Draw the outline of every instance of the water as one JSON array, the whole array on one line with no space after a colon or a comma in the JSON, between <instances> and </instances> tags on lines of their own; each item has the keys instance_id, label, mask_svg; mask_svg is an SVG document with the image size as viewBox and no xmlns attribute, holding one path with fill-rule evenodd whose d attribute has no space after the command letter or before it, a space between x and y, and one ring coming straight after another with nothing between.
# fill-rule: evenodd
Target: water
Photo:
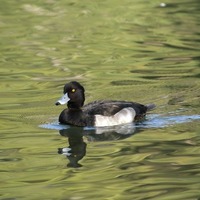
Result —
<instances>
[{"instance_id":1,"label":"water","mask_svg":"<svg viewBox=\"0 0 200 200\"><path fill-rule=\"evenodd\" d=\"M0 192L2 200L13 199L73 199L122 199L189 200L200 199L200 152L199 119L200 108L199 53L200 49L199 4L198 0L175 2L171 0L167 2L151 1L132 1L126 0L122 2L117 0L105 1L56 1L52 0L38 1L8 1L2 0L0 11L1 41L0 84L1 92L0 96L1 164L1 183ZM54 102L61 96L63 85L70 80L79 80L86 88L86 103L99 99L118 99L133 100L144 104L155 103L158 107L148 115L146 121L140 124L101 129L63 127L57 123L57 118L63 107L55 107ZM63 151L65 155L57 154Z\"/></svg>"}]
</instances>

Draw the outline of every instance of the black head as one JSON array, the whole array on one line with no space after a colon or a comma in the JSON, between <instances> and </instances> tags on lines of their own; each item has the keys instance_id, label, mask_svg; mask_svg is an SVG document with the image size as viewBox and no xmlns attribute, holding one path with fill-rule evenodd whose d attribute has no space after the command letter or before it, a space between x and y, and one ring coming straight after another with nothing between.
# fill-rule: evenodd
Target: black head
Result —
<instances>
[{"instance_id":1,"label":"black head","mask_svg":"<svg viewBox=\"0 0 200 200\"><path fill-rule=\"evenodd\" d=\"M64 94L65 95L54 104L56 105L60 105L68 103L67 104L70 109L71 108L79 108L83 106L85 99L84 90L83 86L79 83L75 81L73 81L66 84L65 84L63 92Z\"/></svg>"}]
</instances>

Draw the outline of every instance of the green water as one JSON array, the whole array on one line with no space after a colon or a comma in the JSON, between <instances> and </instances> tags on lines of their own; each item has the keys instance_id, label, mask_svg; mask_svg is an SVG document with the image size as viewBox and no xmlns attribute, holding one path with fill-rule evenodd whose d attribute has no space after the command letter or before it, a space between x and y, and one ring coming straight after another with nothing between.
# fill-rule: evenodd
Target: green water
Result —
<instances>
[{"instance_id":1,"label":"green water","mask_svg":"<svg viewBox=\"0 0 200 200\"><path fill-rule=\"evenodd\" d=\"M138 200L150 199L157 200L200 200L200 127L199 123L200 105L200 22L200 8L198 0L167 1L164 7L160 6L161 1L127 0L122 1L114 0L95 1L61 0L27 1L1 0L0 13L0 103L1 179L0 192L2 200L21 200L50 199L77 200L81 199ZM57 128L57 118L63 107L54 106L55 101L60 97L64 83L71 80L80 81L86 88L86 102L101 99L118 99L131 100L146 104L155 103L158 107L147 116L147 124L134 128L131 135L124 135L104 133L98 135L92 134L81 136L86 149L86 154L79 162L82 167L69 167L69 159L57 153L57 148L69 147L68 138L61 136L56 128L42 128L41 125L50 124ZM155 122L161 122L166 126L161 126ZM181 122L182 117L186 115L186 120ZM79 133L85 132L81 129Z\"/></svg>"}]
</instances>

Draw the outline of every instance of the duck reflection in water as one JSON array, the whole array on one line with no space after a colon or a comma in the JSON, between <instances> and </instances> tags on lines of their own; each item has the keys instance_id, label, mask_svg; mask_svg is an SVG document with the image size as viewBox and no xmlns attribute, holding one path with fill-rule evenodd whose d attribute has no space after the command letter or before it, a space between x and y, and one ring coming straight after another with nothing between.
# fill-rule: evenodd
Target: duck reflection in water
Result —
<instances>
[{"instance_id":1,"label":"duck reflection in water","mask_svg":"<svg viewBox=\"0 0 200 200\"><path fill-rule=\"evenodd\" d=\"M60 130L60 135L64 136L68 138L69 147L65 148L58 148L58 153L61 154L66 155L70 162L69 163L67 166L70 167L81 167L82 165L77 162L82 159L85 156L86 152L86 148L87 144L84 142L83 137L83 133L80 129L79 131L80 128L75 127L71 127L71 128Z\"/></svg>"},{"instance_id":2,"label":"duck reflection in water","mask_svg":"<svg viewBox=\"0 0 200 200\"><path fill-rule=\"evenodd\" d=\"M86 154L86 149L87 145L85 141L89 142L108 141L125 139L125 138L129 137L135 133L135 128L134 124L130 123L132 124L128 124L121 126L108 127L94 128L69 126L69 127L65 129L59 130L60 135L68 138L68 142L69 146L64 148L58 148L58 153L61 154L65 155L69 162L66 166L75 168L82 167L82 165L78 163Z\"/></svg>"}]
</instances>

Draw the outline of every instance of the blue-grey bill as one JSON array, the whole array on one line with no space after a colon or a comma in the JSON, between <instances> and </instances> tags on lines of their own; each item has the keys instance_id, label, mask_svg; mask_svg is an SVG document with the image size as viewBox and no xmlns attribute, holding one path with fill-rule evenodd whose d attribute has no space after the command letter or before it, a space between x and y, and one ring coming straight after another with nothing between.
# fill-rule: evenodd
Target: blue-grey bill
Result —
<instances>
[{"instance_id":1,"label":"blue-grey bill","mask_svg":"<svg viewBox=\"0 0 200 200\"><path fill-rule=\"evenodd\" d=\"M67 104L67 102L71 99L67 96L69 95L67 93L63 95L55 104L56 105L62 105Z\"/></svg>"}]
</instances>

